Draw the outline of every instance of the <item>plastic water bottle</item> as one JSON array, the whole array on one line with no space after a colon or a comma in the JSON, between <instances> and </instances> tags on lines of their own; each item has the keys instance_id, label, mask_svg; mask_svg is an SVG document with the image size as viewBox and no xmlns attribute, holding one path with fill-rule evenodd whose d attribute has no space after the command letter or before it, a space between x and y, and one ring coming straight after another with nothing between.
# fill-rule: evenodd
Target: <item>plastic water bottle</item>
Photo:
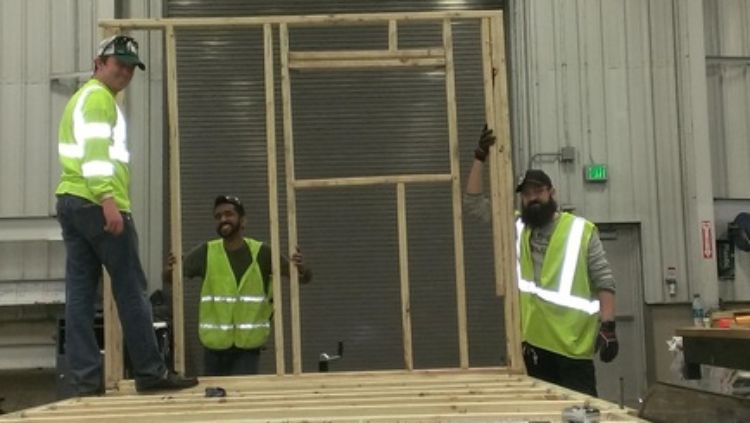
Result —
<instances>
[{"instance_id":1,"label":"plastic water bottle","mask_svg":"<svg viewBox=\"0 0 750 423\"><path fill-rule=\"evenodd\" d=\"M695 327L703 327L704 308L703 303L699 294L694 294L692 304L692 312L693 322Z\"/></svg>"}]
</instances>

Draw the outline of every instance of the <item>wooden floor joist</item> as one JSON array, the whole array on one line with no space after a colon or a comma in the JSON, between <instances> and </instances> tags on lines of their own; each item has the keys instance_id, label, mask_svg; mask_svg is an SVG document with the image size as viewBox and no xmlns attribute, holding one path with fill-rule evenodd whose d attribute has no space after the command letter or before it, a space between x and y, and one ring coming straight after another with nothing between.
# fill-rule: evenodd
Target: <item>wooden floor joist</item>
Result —
<instances>
[{"instance_id":1,"label":"wooden floor joist","mask_svg":"<svg viewBox=\"0 0 750 423\"><path fill-rule=\"evenodd\" d=\"M246 422L275 421L281 422L324 421L334 422L355 421L446 421L455 422L478 421L559 421L563 408L588 402L602 412L602 422L639 422L630 409L620 409L614 404L590 397L511 372L506 368L484 368L464 370L433 370L364 372L203 378L198 387L176 393L145 395L136 395L131 381L121 381L119 390L103 397L76 398L1 417L0 422L74 422L105 421L109 423L128 422ZM225 398L205 398L204 391L207 386L221 386L228 392Z\"/></svg>"}]
</instances>

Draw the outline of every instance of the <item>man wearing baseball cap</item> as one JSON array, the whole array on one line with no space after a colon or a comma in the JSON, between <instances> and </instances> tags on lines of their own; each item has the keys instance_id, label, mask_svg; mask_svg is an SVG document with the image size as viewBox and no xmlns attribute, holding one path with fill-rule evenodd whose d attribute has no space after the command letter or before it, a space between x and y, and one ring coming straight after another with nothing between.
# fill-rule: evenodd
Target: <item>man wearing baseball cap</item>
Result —
<instances>
[{"instance_id":1,"label":"man wearing baseball cap","mask_svg":"<svg viewBox=\"0 0 750 423\"><path fill-rule=\"evenodd\" d=\"M593 356L596 351L603 362L610 362L616 357L619 347L615 332L615 282L595 225L586 219L559 210L555 198L555 189L549 176L541 169L529 169L514 190L520 194L521 210L516 221L517 271L520 300L524 360L529 375L593 396L597 396ZM466 212L489 222L491 214L489 199L482 195L482 169L491 147L496 141L492 131L485 126L480 138L468 180L464 202Z\"/></svg>"},{"instance_id":2,"label":"man wearing baseball cap","mask_svg":"<svg viewBox=\"0 0 750 423\"><path fill-rule=\"evenodd\" d=\"M129 191L130 160L125 117L114 96L129 85L136 67L146 69L138 55L138 44L132 37L117 35L101 41L94 62L94 75L72 97L66 105L60 122L58 150L62 173L57 190L57 215L61 226L66 252L66 351L73 387L79 396L95 395L103 392L101 359L93 328L97 289L104 265L111 278L113 295L116 302L130 359L133 366L136 389L140 392L180 389L196 385L198 380L185 378L169 371L159 353L153 327L151 310L145 295L147 284L137 251L138 239L132 218Z\"/></svg>"},{"instance_id":3,"label":"man wearing baseball cap","mask_svg":"<svg viewBox=\"0 0 750 423\"><path fill-rule=\"evenodd\" d=\"M257 374L259 370L260 354L271 332L273 311L272 253L270 244L245 236L247 217L243 203L236 196L218 195L213 203L212 213L219 238L200 243L185 256L182 267L184 279L202 278L198 320L198 331L199 339L204 348L204 376L228 376ZM297 268L301 283L309 283L312 278L312 271L305 265L301 251L296 246L290 260L281 255L281 277L289 277L290 262ZM164 282L171 280L175 258L171 253L163 273Z\"/></svg>"}]
</instances>

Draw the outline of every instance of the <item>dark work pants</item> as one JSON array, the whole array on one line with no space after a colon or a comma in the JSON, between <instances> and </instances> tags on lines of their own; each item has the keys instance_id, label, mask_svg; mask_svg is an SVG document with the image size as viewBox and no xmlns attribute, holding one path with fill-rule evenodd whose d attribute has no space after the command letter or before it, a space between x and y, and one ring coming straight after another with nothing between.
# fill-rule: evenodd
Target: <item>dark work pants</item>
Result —
<instances>
[{"instance_id":1,"label":"dark work pants","mask_svg":"<svg viewBox=\"0 0 750 423\"><path fill-rule=\"evenodd\" d=\"M204 348L204 372L206 376L221 376L248 375L257 374L259 365L260 353L260 349L242 349L234 347L224 350L215 350Z\"/></svg>"},{"instance_id":2,"label":"dark work pants","mask_svg":"<svg viewBox=\"0 0 750 423\"><path fill-rule=\"evenodd\" d=\"M78 395L102 391L102 367L100 349L95 338L94 325L95 306L97 299L97 290L104 265L111 277L112 288L136 382L149 382L163 377L166 371L165 364L159 353L153 327L151 309L146 297L146 280L137 251L138 238L131 215L123 213L124 231L118 237L104 231L105 222L101 206L79 197L71 195L59 195L57 203L58 220L61 226L66 252L66 305L65 314L66 336L65 347L73 385Z\"/></svg>"},{"instance_id":3,"label":"dark work pants","mask_svg":"<svg viewBox=\"0 0 750 423\"><path fill-rule=\"evenodd\" d=\"M524 343L523 348L524 359L528 375L558 385L592 396L597 397L595 373L593 360L587 359L574 359L540 348Z\"/></svg>"}]
</instances>

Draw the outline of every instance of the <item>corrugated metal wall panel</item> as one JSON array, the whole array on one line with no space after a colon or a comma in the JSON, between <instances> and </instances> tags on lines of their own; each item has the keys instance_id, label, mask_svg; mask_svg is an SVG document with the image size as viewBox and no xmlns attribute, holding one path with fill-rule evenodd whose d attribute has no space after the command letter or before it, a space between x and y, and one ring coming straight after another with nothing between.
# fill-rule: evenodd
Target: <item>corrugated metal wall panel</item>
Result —
<instances>
[{"instance_id":1,"label":"corrugated metal wall panel","mask_svg":"<svg viewBox=\"0 0 750 423\"><path fill-rule=\"evenodd\" d=\"M723 56L746 57L746 62L707 61L709 125L712 150L712 165L715 196L720 199L715 202L717 237L727 238L727 226L739 212L747 212L750 192L747 182L750 177L747 164L750 157L750 74L750 6L747 1L725 1L703 0L706 56ZM750 261L745 253L737 252L735 258L735 279L731 281L720 281L721 298L732 301L746 301L750 299Z\"/></svg>"},{"instance_id":2,"label":"corrugated metal wall panel","mask_svg":"<svg viewBox=\"0 0 750 423\"><path fill-rule=\"evenodd\" d=\"M345 359L331 365L334 370L402 367L395 198L395 190L391 186L354 189L304 191L298 194L299 242L315 272L315 282L301 288L303 363L305 371L315 371L319 352L334 352L338 339L345 342ZM260 29L238 31L196 30L178 32L184 243L186 249L215 235L211 215L212 198L219 192L239 194L249 206L247 234L268 241L267 189L261 35ZM297 178L449 171L443 73L430 71L292 73ZM448 187L408 187L411 281L412 285L415 364L419 367L458 366L450 196ZM504 360L501 307L493 292L489 226L466 219L465 231L472 365L500 364ZM454 26L462 165L469 164L483 116L478 24L459 23ZM169 2L168 16L267 14L276 12L297 14L350 11L416 9L415 3L320 2L303 7L293 2L281 2L272 11L254 3L210 2L211 13L199 2ZM292 49L386 48L387 32L384 25L379 28L291 29ZM199 368L202 353L195 337L197 295L201 281L193 281L186 293L188 368ZM422 24L400 27L400 46L441 46L439 26ZM280 97L277 90L277 108L279 151L283 151ZM272 341L262 363L265 371L273 371ZM285 191L280 190L282 223L285 227ZM419 8L435 9L437 3L419 3ZM283 160L278 167L283 178Z\"/></svg>"},{"instance_id":3,"label":"corrugated metal wall panel","mask_svg":"<svg viewBox=\"0 0 750 423\"><path fill-rule=\"evenodd\" d=\"M676 268L678 281L687 282L686 241L684 226L684 201L682 192L678 119L678 101L676 91L675 48L674 6L671 2L653 1L649 3L650 17L651 106L653 133L646 139L653 147L650 151L648 169L653 169L654 179L636 179L635 185L649 190L648 206L654 219L643 221L643 234L641 238L645 244L652 240L658 247L644 253L644 276L646 301L651 302L680 300L685 301L689 300L687 284L681 285L676 298L671 298L666 295L663 281L666 269L671 266Z\"/></svg>"},{"instance_id":4,"label":"corrugated metal wall panel","mask_svg":"<svg viewBox=\"0 0 750 423\"><path fill-rule=\"evenodd\" d=\"M707 75L709 83L709 111L712 152L712 166L714 177L714 190L716 197L732 199L750 199L750 186L746 183L750 177L750 170L747 164L750 157L750 59L750 4L743 0L704 0L706 56L725 56L746 57L745 62L712 61L707 62Z\"/></svg>"},{"instance_id":5,"label":"corrugated metal wall panel","mask_svg":"<svg viewBox=\"0 0 750 423\"><path fill-rule=\"evenodd\" d=\"M57 334L57 319L62 313L62 307L58 305L49 305L45 306L0 307L0 369L30 369L55 368L55 346Z\"/></svg>"},{"instance_id":6,"label":"corrugated metal wall panel","mask_svg":"<svg viewBox=\"0 0 750 423\"><path fill-rule=\"evenodd\" d=\"M0 148L0 156L5 164L0 179L0 192L4 198L12 198L16 201L3 201L0 207L0 216L21 215L23 211L23 183L19 184L19 176L24 174L23 161L24 152L23 145L20 141L23 137L24 123L24 72L25 31L24 18L26 10L23 2L15 1L2 3L2 21L1 38L3 42L3 56L0 74L2 78L2 87L0 115L2 120L0 126L3 132Z\"/></svg>"},{"instance_id":7,"label":"corrugated metal wall panel","mask_svg":"<svg viewBox=\"0 0 750 423\"><path fill-rule=\"evenodd\" d=\"M28 227L38 221L45 227L55 224L53 192L59 177L57 161L57 122L76 81L52 81L50 76L71 73L90 68L93 50L92 35L96 29L96 17L103 12L111 16L111 2L91 0L30 0L4 0L0 4L0 93L0 199L0 270L0 288L3 306L0 310L0 332L4 341L0 343L0 369L55 367L55 319L62 314L61 306L47 307L42 304L61 302L64 298L64 289L60 281L64 275L64 250L62 242L52 240L44 231L39 231L40 239L11 240L3 237L4 230L15 226ZM33 339L18 335L31 330L39 336ZM30 305L26 307L12 307L18 304Z\"/></svg>"},{"instance_id":8,"label":"corrugated metal wall panel","mask_svg":"<svg viewBox=\"0 0 750 423\"><path fill-rule=\"evenodd\" d=\"M576 212L596 222L641 222L646 301L658 302L663 300L662 268L676 266L681 281L686 279L679 137L677 130L677 100L675 76L675 52L672 2L642 0L629 2L586 0L572 2L546 0L530 2L511 2L511 76L515 169L518 176L527 167L541 167L548 172L557 186L558 200L562 205L575 208ZM605 184L586 184L583 179L583 166L590 163L606 163L609 167L609 181ZM557 153L562 146L576 147L577 155L574 164L560 163L544 157L532 163L531 157L539 153ZM674 300L687 300L687 290L682 290Z\"/></svg>"},{"instance_id":9,"label":"corrugated metal wall panel","mask_svg":"<svg viewBox=\"0 0 750 423\"><path fill-rule=\"evenodd\" d=\"M18 223L29 225L25 218L50 219L43 224L54 224L54 190L59 178L59 167L57 163L57 124L63 109L77 82L74 76L66 79L65 75L90 69L97 29L96 22L99 17L112 16L113 1L74 0L56 1L46 0L8 0L0 3L0 51L4 52L0 60L0 159L4 165L0 169L0 196L4 199L0 204L0 259L3 263L0 280L19 282L26 280L61 280L64 272L64 257L62 242L49 240L47 236L38 240L14 241L4 238L2 229Z\"/></svg>"},{"instance_id":10,"label":"corrugated metal wall panel","mask_svg":"<svg viewBox=\"0 0 750 423\"><path fill-rule=\"evenodd\" d=\"M26 12L22 19L26 22L22 38L27 41L22 44L24 53L22 59L25 69L25 84L24 103L21 111L24 128L22 142L24 154L20 176L23 183L23 215L47 216L49 207L49 196L43 196L49 190L47 173L51 169L50 162L54 159L46 154L50 140L56 138L50 125L44 124L53 119L45 113L38 113L40 106L49 104L51 95L49 75L50 63L50 40L52 36L50 29L50 9L48 0L34 0L25 3Z\"/></svg>"}]
</instances>

